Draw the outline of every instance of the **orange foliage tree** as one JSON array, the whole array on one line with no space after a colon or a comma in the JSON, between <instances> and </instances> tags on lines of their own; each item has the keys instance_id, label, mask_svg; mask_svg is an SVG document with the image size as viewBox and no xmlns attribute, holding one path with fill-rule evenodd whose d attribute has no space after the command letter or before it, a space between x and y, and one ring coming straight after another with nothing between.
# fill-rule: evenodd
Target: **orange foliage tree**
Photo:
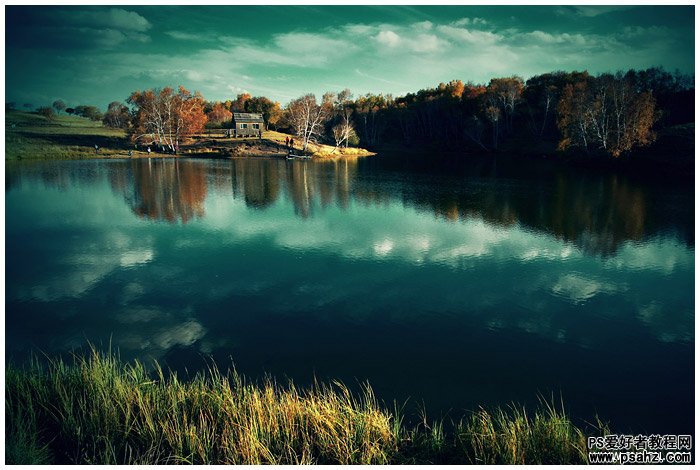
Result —
<instances>
[{"instance_id":1,"label":"orange foliage tree","mask_svg":"<svg viewBox=\"0 0 700 470\"><path fill-rule=\"evenodd\" d=\"M131 136L134 141L145 135L151 136L157 144L166 147L176 153L184 137L202 131L207 121L207 117L204 112L205 101L199 92L191 93L180 85L177 92L172 88L168 87L158 90L134 91L126 102L135 107L134 127Z\"/></svg>"},{"instance_id":2,"label":"orange foliage tree","mask_svg":"<svg viewBox=\"0 0 700 470\"><path fill-rule=\"evenodd\" d=\"M225 104L218 102L214 104L214 105L211 111L207 115L208 122L219 125L225 122L231 121L232 117L231 111L227 108Z\"/></svg>"}]
</instances>

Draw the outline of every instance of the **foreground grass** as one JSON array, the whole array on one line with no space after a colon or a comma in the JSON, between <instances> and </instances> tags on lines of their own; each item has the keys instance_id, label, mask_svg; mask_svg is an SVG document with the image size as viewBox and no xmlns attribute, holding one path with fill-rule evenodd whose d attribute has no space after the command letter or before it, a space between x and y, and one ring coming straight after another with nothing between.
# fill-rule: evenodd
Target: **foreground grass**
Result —
<instances>
[{"instance_id":1,"label":"foreground grass","mask_svg":"<svg viewBox=\"0 0 700 470\"><path fill-rule=\"evenodd\" d=\"M35 360L24 368L6 367L6 463L143 464L282 464L329 463L347 464L426 463L586 463L584 433L574 426L562 412L549 405L531 416L522 410L488 412L481 410L464 417L448 434L441 423L423 424L407 429L399 412L381 408L368 385L360 395L351 394L341 383L319 384L303 391L292 384L281 386L270 379L261 384L250 384L233 370L224 374L214 367L186 382L180 381L174 373L166 373L156 364L155 372L149 374L141 363L124 364L117 357L93 352L89 357L76 357L71 364L58 359L42 363Z\"/></svg>"}]
</instances>

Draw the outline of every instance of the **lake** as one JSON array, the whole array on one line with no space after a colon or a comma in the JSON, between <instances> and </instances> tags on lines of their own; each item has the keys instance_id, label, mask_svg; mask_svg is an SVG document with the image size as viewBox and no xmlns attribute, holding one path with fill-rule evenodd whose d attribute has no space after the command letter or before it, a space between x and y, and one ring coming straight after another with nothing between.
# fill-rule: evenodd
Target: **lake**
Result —
<instances>
[{"instance_id":1,"label":"lake","mask_svg":"<svg viewBox=\"0 0 700 470\"><path fill-rule=\"evenodd\" d=\"M119 351L123 359L158 360L182 374L192 374L213 358L222 368L231 365L253 379L269 374L303 385L317 379L340 379L354 388L366 380L389 406L396 400L410 413L423 406L434 419L483 405L536 404L539 396L561 400L579 424L600 414L618 432L692 434L694 410L694 187L658 184L617 174L484 159L436 170L392 158L374 157L363 160L328 162L257 159L216 160L158 159L6 163L5 221L6 279L5 347L7 360L23 362L31 350L60 355L92 344Z\"/></svg>"}]
</instances>

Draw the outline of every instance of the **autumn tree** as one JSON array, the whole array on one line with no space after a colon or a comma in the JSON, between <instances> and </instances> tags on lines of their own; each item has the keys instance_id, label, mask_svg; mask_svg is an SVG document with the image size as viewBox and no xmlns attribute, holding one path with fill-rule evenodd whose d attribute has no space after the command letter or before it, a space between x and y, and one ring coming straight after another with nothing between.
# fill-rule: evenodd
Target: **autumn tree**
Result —
<instances>
[{"instance_id":1,"label":"autumn tree","mask_svg":"<svg viewBox=\"0 0 700 470\"><path fill-rule=\"evenodd\" d=\"M635 90L631 81L620 74L615 75L605 74L598 77L580 81L565 87L557 109L559 129L562 135L558 149L579 148L587 152L601 152L617 157L637 146L649 145L655 137L652 127L658 116L654 98L650 92Z\"/></svg>"},{"instance_id":2,"label":"autumn tree","mask_svg":"<svg viewBox=\"0 0 700 470\"><path fill-rule=\"evenodd\" d=\"M522 78L515 76L510 77L491 79L487 89L488 93L493 97L494 102L496 102L501 110L504 124L507 132L512 132L513 128L513 120L516 106L520 101L524 85Z\"/></svg>"},{"instance_id":3,"label":"autumn tree","mask_svg":"<svg viewBox=\"0 0 700 470\"><path fill-rule=\"evenodd\" d=\"M122 103L117 101L113 101L108 106L107 112L103 115L103 124L108 127L125 129L129 127L131 119L131 114L129 108Z\"/></svg>"},{"instance_id":4,"label":"autumn tree","mask_svg":"<svg viewBox=\"0 0 700 470\"><path fill-rule=\"evenodd\" d=\"M236 100L232 103L230 108L231 112L250 112L248 108L248 102L253 97L248 93L244 93L237 95Z\"/></svg>"},{"instance_id":5,"label":"autumn tree","mask_svg":"<svg viewBox=\"0 0 700 470\"><path fill-rule=\"evenodd\" d=\"M274 102L266 97L263 96L259 97L249 97L245 103L247 112L262 114L266 125L275 127L279 121L281 116L281 108L279 102Z\"/></svg>"},{"instance_id":6,"label":"autumn tree","mask_svg":"<svg viewBox=\"0 0 700 470\"><path fill-rule=\"evenodd\" d=\"M150 135L158 144L166 147L176 153L183 138L201 131L208 120L204 112L205 101L199 92L192 93L180 86L177 92L169 87L157 90L134 91L127 101L134 107L134 127L131 138L135 140L144 135Z\"/></svg>"},{"instance_id":7,"label":"autumn tree","mask_svg":"<svg viewBox=\"0 0 700 470\"><path fill-rule=\"evenodd\" d=\"M302 140L303 150L306 151L309 142L313 142L320 136L323 131L325 121L327 118L327 114L323 106L319 105L314 94L307 94L290 102L287 107L290 123L296 135Z\"/></svg>"},{"instance_id":8,"label":"autumn tree","mask_svg":"<svg viewBox=\"0 0 700 470\"><path fill-rule=\"evenodd\" d=\"M387 124L385 111L393 105L394 101L391 95L384 96L383 94L375 95L371 94L367 94L356 99L354 103L354 120L360 135L361 142L365 145L372 146L378 144L381 136Z\"/></svg>"},{"instance_id":9,"label":"autumn tree","mask_svg":"<svg viewBox=\"0 0 700 470\"><path fill-rule=\"evenodd\" d=\"M213 104L211 110L207 114L207 121L212 124L218 126L231 121L232 117L232 113L226 108L225 104L218 102Z\"/></svg>"}]
</instances>

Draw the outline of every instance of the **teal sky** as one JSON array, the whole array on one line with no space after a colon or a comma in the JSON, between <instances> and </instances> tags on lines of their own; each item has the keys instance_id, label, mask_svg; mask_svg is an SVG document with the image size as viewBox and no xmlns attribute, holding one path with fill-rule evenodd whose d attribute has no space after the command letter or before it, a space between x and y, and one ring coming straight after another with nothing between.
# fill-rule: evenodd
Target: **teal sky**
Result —
<instances>
[{"instance_id":1,"label":"teal sky","mask_svg":"<svg viewBox=\"0 0 700 470\"><path fill-rule=\"evenodd\" d=\"M89 104L105 108L110 101L126 99L132 90L181 84L191 90L199 90L209 100L231 99L241 92L267 96L282 103L309 92L338 91L347 87L357 95L373 92L400 95L454 79L485 83L492 77L516 74L524 77L555 70L587 70L594 73L660 65L671 71L694 72L694 6L374 6L84 6L69 7L5 6L6 34L6 101L41 106L62 98L68 105Z\"/></svg>"}]
</instances>

